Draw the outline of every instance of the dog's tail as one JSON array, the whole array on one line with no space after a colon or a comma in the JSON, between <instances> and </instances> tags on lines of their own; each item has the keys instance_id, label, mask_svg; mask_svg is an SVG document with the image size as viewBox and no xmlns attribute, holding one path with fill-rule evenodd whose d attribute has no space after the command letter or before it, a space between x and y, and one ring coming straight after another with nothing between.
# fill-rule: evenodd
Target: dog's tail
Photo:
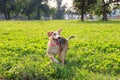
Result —
<instances>
[{"instance_id":1,"label":"dog's tail","mask_svg":"<svg viewBox=\"0 0 120 80\"><path fill-rule=\"evenodd\" d=\"M66 39L69 40L72 38L75 38L77 36L70 36Z\"/></svg>"}]
</instances>

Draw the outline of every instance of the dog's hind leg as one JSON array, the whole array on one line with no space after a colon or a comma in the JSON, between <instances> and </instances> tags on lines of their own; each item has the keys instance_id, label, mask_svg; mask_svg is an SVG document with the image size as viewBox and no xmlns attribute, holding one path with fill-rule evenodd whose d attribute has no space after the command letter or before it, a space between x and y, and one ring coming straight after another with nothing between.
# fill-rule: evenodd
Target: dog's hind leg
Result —
<instances>
[{"instance_id":1,"label":"dog's hind leg","mask_svg":"<svg viewBox=\"0 0 120 80\"><path fill-rule=\"evenodd\" d=\"M65 48L62 52L62 65L64 65L66 55L67 51Z\"/></svg>"},{"instance_id":2,"label":"dog's hind leg","mask_svg":"<svg viewBox=\"0 0 120 80\"><path fill-rule=\"evenodd\" d=\"M59 54L58 52L58 56L61 63L62 61L62 53L60 52Z\"/></svg>"}]
</instances>

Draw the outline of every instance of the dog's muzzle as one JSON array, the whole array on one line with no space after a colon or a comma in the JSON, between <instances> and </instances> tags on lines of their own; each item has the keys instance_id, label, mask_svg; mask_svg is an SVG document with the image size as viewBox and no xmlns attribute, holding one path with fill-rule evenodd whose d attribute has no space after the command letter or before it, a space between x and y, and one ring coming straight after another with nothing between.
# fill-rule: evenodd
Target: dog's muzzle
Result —
<instances>
[{"instance_id":1,"label":"dog's muzzle","mask_svg":"<svg viewBox=\"0 0 120 80\"><path fill-rule=\"evenodd\" d=\"M53 38L53 39L56 43L56 44L60 46L60 41L61 37L58 37L58 39Z\"/></svg>"}]
</instances>

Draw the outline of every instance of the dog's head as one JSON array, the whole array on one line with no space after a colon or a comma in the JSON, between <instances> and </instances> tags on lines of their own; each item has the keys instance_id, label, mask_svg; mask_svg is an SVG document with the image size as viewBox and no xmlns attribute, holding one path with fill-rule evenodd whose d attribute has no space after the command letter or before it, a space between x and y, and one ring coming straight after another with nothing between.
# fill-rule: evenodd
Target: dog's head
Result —
<instances>
[{"instance_id":1,"label":"dog's head","mask_svg":"<svg viewBox=\"0 0 120 80\"><path fill-rule=\"evenodd\" d=\"M53 40L56 44L58 44L59 46L60 34L62 30L63 29L60 29L57 31L48 32L48 37L51 39L49 40Z\"/></svg>"},{"instance_id":2,"label":"dog's head","mask_svg":"<svg viewBox=\"0 0 120 80\"><path fill-rule=\"evenodd\" d=\"M48 37L55 39L59 39L60 38L60 34L62 30L63 29L60 29L57 31L48 32Z\"/></svg>"}]
</instances>

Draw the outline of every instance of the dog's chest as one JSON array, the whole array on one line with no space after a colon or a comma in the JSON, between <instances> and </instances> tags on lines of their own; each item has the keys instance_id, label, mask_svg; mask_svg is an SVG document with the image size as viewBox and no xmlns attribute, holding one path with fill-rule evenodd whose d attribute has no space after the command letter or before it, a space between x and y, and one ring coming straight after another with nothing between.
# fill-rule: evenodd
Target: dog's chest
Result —
<instances>
[{"instance_id":1,"label":"dog's chest","mask_svg":"<svg viewBox=\"0 0 120 80\"><path fill-rule=\"evenodd\" d=\"M50 53L55 54L59 53L59 46L54 46L56 47L51 47L49 50Z\"/></svg>"}]
</instances>

